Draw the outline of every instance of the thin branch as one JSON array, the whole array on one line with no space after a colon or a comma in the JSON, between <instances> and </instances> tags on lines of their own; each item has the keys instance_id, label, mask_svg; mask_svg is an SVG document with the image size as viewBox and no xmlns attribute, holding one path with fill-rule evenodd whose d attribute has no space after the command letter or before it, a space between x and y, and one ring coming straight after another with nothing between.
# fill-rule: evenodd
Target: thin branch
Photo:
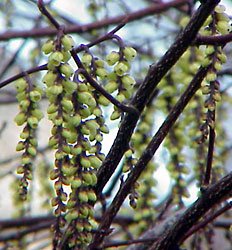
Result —
<instances>
[{"instance_id":1,"label":"thin branch","mask_svg":"<svg viewBox=\"0 0 232 250\"><path fill-rule=\"evenodd\" d=\"M206 212L214 206L218 204L228 197L231 192L232 188L232 171L229 174L213 185L209 186L202 194L200 198L190 207L186 211L168 230L166 230L160 239L152 245L152 247L148 250L169 250L173 248L182 244L184 240L183 236L183 232L187 232Z\"/></svg>"},{"instance_id":2,"label":"thin branch","mask_svg":"<svg viewBox=\"0 0 232 250\"><path fill-rule=\"evenodd\" d=\"M193 41L193 45L208 45L223 46L228 43L232 41L232 33L230 33L230 34L214 36L197 36L197 38Z\"/></svg>"},{"instance_id":3,"label":"thin branch","mask_svg":"<svg viewBox=\"0 0 232 250\"><path fill-rule=\"evenodd\" d=\"M43 64L45 65L38 66L30 69L26 71L20 72L22 73L17 74L12 77L7 79L0 83L0 88L2 88L12 82L20 78L25 76L25 74L29 74L44 70L47 70L47 64Z\"/></svg>"},{"instance_id":4,"label":"thin branch","mask_svg":"<svg viewBox=\"0 0 232 250\"><path fill-rule=\"evenodd\" d=\"M200 222L189 230L186 234L184 234L182 241L184 241L189 237L200 229L204 227L209 223L211 222L222 214L229 210L232 206L232 202L228 202L225 206L221 208L213 214L207 217L207 218Z\"/></svg>"},{"instance_id":5,"label":"thin branch","mask_svg":"<svg viewBox=\"0 0 232 250\"><path fill-rule=\"evenodd\" d=\"M151 15L160 13L173 7L178 7L187 3L189 0L175 0L167 3L152 5L148 7L138 11L136 11L130 14L127 14L114 17L105 19L100 21L96 21L92 23L81 25L71 25L66 29L66 33L85 33L93 30L102 28L106 27L110 25L117 24L126 18L128 18L128 23L142 18ZM24 31L7 31L1 34L0 35L0 41L5 41L14 38L19 38L38 37L53 36L57 34L57 29L49 27L44 28L35 28L30 30Z\"/></svg>"},{"instance_id":6,"label":"thin branch","mask_svg":"<svg viewBox=\"0 0 232 250\"><path fill-rule=\"evenodd\" d=\"M208 148L207 162L206 166L206 170L203 183L203 186L205 186L209 185L211 174L213 160L213 156L215 140L215 133L214 128L212 128L210 127L209 139Z\"/></svg>"},{"instance_id":7,"label":"thin branch","mask_svg":"<svg viewBox=\"0 0 232 250\"><path fill-rule=\"evenodd\" d=\"M57 30L60 28L60 25L47 10L44 5L43 0L38 0L38 7L41 13L48 18L48 19Z\"/></svg>"}]
</instances>

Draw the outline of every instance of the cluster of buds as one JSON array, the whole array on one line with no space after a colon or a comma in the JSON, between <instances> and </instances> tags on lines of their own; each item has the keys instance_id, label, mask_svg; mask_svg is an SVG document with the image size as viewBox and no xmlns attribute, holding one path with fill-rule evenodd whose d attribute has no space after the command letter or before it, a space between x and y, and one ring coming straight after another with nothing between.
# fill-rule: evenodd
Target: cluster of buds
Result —
<instances>
[{"instance_id":1,"label":"cluster of buds","mask_svg":"<svg viewBox=\"0 0 232 250\"><path fill-rule=\"evenodd\" d=\"M48 71L43 80L47 87L46 92L50 103L47 110L48 116L53 123L52 134L49 140L49 146L56 150L55 157L55 167L50 174L50 179L54 181L56 195L52 200L52 206L56 207L55 212L56 216L60 216L59 225L53 226L57 236L60 227L64 226L64 222L61 218L60 214L65 213L65 221L69 223L67 233L70 235L69 240L69 246L78 246L82 248L91 240L92 236L91 231L93 226L90 222L93 218L93 209L92 204L97 200L93 187L97 182L96 170L101 166L104 156L101 152L101 143L103 139L103 133L109 132L102 114L102 111L97 101L97 96L94 90L79 70L75 74L73 79L72 77L74 72L71 68L67 61L70 56L70 51L73 47L70 37L65 35L61 39L61 46L54 45L51 50L46 50L46 53L51 53L49 56ZM93 60L91 54L85 53L82 58L82 63L91 74L90 66ZM104 73L100 66L96 72L97 76L104 80ZM69 196L64 192L63 185L69 185L71 189ZM100 60L96 60L95 64L101 65Z\"/></svg>"},{"instance_id":2,"label":"cluster of buds","mask_svg":"<svg viewBox=\"0 0 232 250\"><path fill-rule=\"evenodd\" d=\"M219 87L219 83L217 80L217 72L222 70L222 64L226 62L226 56L223 52L221 47L211 45L207 45L204 51L205 57L202 62L202 66L205 67L211 65L209 72L208 72L205 80L202 84L202 94L208 96L204 103L206 110L202 117L203 122L200 128L202 134L198 139L198 143L203 143L207 139L209 132L209 128L214 129L215 125L215 116L216 102L219 102L221 99ZM205 29L207 28L208 35L212 35L225 34L230 31L229 19L228 15L224 13L225 9L223 5L218 5L215 9L214 13L207 20L206 26L208 25Z\"/></svg>"},{"instance_id":3,"label":"cluster of buds","mask_svg":"<svg viewBox=\"0 0 232 250\"><path fill-rule=\"evenodd\" d=\"M15 120L16 124L19 126L25 125L23 130L20 134L21 141L19 141L16 147L16 151L23 151L21 158L21 165L17 169L17 174L23 174L20 185L20 195L23 201L27 198L27 194L28 180L31 180L32 176L32 168L34 159L37 153L37 147L36 130L38 126L39 121L43 118L43 113L39 108L38 103L41 98L42 93L42 89L35 83L31 83L29 77L26 77L26 80L22 78L16 81L15 85L17 92L17 97L19 104L20 112L16 115Z\"/></svg>"},{"instance_id":4,"label":"cluster of buds","mask_svg":"<svg viewBox=\"0 0 232 250\"><path fill-rule=\"evenodd\" d=\"M98 58L93 57L89 50L84 53L81 60L86 69L91 75L92 77L104 82L104 88L109 94L113 94L117 100L122 103L127 99L131 98L133 91L133 86L135 81L128 73L130 69L130 61L134 59L136 55L136 51L131 47L122 47L119 52L113 51L108 55L106 56L105 60L108 65L107 67L113 67L113 71L109 73L106 69L106 66L104 61ZM109 106L110 102L107 98L102 95L95 93L97 103L104 106ZM121 113L116 106L110 118L113 120L118 119L121 115Z\"/></svg>"},{"instance_id":5,"label":"cluster of buds","mask_svg":"<svg viewBox=\"0 0 232 250\"><path fill-rule=\"evenodd\" d=\"M154 172L157 168L155 163L152 161L150 161L147 166L141 177L135 185L129 197L131 207L135 209L134 212L134 219L140 221L136 230L139 234L149 223L149 221L153 216L155 212L153 208L155 199L157 198L153 191L151 191L156 185L156 181L154 178ZM136 157L139 158L151 139L151 134L153 126L153 121L154 107L152 103L149 103L141 117L136 130L132 136L131 147L132 147ZM133 163L136 164L136 158L133 158ZM125 168L128 166L126 165L123 167ZM128 152L127 150L125 157Z\"/></svg>"}]
</instances>

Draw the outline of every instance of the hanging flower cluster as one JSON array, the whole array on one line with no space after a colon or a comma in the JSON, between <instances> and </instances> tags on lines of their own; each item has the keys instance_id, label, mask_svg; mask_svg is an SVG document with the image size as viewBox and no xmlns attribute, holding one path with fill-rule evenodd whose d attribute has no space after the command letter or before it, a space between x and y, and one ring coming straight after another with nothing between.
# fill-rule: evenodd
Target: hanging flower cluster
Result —
<instances>
[{"instance_id":1,"label":"hanging flower cluster","mask_svg":"<svg viewBox=\"0 0 232 250\"><path fill-rule=\"evenodd\" d=\"M43 91L36 83L32 83L29 77L26 74L25 78L19 79L15 84L17 92L17 100L18 98L20 112L16 115L15 120L16 124L19 126L25 125L20 135L21 140L18 143L16 147L16 151L23 151L21 158L21 165L17 169L17 173L23 175L20 182L20 196L22 200L26 200L27 196L28 181L32 179L33 163L35 157L37 153L37 147L36 130L39 122L43 117L43 112L39 109L38 102L40 101Z\"/></svg>"}]
</instances>

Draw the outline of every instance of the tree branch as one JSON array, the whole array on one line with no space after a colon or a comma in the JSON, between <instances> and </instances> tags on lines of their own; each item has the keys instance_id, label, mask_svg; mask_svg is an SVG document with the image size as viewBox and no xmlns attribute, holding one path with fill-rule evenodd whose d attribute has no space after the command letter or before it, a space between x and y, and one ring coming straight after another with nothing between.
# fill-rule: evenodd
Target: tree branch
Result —
<instances>
[{"instance_id":1,"label":"tree branch","mask_svg":"<svg viewBox=\"0 0 232 250\"><path fill-rule=\"evenodd\" d=\"M85 33L95 29L98 29L106 27L110 25L117 24L126 18L128 18L128 22L131 22L153 14L157 14L167 10L172 7L178 7L187 3L189 0L176 0L166 3L152 5L148 7L138 11L129 14L121 15L114 17L105 19L100 21L96 21L92 23L81 25L71 25L65 29L65 33ZM52 36L57 34L57 29L49 27L44 28L35 28L30 30L24 31L8 31L0 34L0 41L6 41L13 38L43 37L48 36Z\"/></svg>"},{"instance_id":2,"label":"tree branch","mask_svg":"<svg viewBox=\"0 0 232 250\"><path fill-rule=\"evenodd\" d=\"M223 200L226 199L229 194L231 194L232 186L232 171L229 174L213 185L209 186L202 194L200 198L189 208L186 211L177 221L174 225L169 228L163 235L159 241L155 242L149 250L169 250L173 248L178 245L182 244L184 239L183 236L183 232L187 232L209 209L218 204Z\"/></svg>"}]
</instances>

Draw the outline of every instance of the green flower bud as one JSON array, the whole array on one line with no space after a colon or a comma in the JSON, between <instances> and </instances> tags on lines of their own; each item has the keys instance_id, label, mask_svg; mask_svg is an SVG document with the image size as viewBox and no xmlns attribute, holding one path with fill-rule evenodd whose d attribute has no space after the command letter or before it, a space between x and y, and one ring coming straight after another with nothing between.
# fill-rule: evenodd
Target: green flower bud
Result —
<instances>
[{"instance_id":1,"label":"green flower bud","mask_svg":"<svg viewBox=\"0 0 232 250\"><path fill-rule=\"evenodd\" d=\"M59 126L61 126L63 122L63 118L61 117L57 117L53 120L52 120L54 124L54 125ZM54 114L55 114L55 113L54 112Z\"/></svg>"},{"instance_id":2,"label":"green flower bud","mask_svg":"<svg viewBox=\"0 0 232 250\"><path fill-rule=\"evenodd\" d=\"M125 97L122 93L119 93L116 97L116 98L119 102L123 102L126 98Z\"/></svg>"},{"instance_id":3,"label":"green flower bud","mask_svg":"<svg viewBox=\"0 0 232 250\"><path fill-rule=\"evenodd\" d=\"M103 140L103 136L101 134L97 134L95 137L95 140L98 142L102 142Z\"/></svg>"},{"instance_id":4,"label":"green flower bud","mask_svg":"<svg viewBox=\"0 0 232 250\"><path fill-rule=\"evenodd\" d=\"M111 120L115 120L119 118L120 118L121 114L118 110L117 110L113 111L113 112L110 117Z\"/></svg>"},{"instance_id":5,"label":"green flower bud","mask_svg":"<svg viewBox=\"0 0 232 250\"><path fill-rule=\"evenodd\" d=\"M70 199L69 199L66 206L68 208L66 209L71 209L75 207L76 204L76 200Z\"/></svg>"},{"instance_id":6,"label":"green flower bud","mask_svg":"<svg viewBox=\"0 0 232 250\"><path fill-rule=\"evenodd\" d=\"M57 73L56 75L53 71L48 71L44 76L42 79L42 82L48 86L52 86L54 83L57 77Z\"/></svg>"},{"instance_id":7,"label":"green flower bud","mask_svg":"<svg viewBox=\"0 0 232 250\"><path fill-rule=\"evenodd\" d=\"M129 69L128 65L124 62L119 62L114 68L115 73L120 76L121 76L129 70Z\"/></svg>"},{"instance_id":8,"label":"green flower bud","mask_svg":"<svg viewBox=\"0 0 232 250\"><path fill-rule=\"evenodd\" d=\"M16 81L15 82L15 86L16 90L20 92L21 91L25 90L28 84L27 83L25 79L21 78Z\"/></svg>"},{"instance_id":9,"label":"green flower bud","mask_svg":"<svg viewBox=\"0 0 232 250\"><path fill-rule=\"evenodd\" d=\"M68 164L63 164L62 169L63 174L64 174L68 177L70 177L74 175L76 173L77 169L76 167L73 167Z\"/></svg>"},{"instance_id":10,"label":"green flower bud","mask_svg":"<svg viewBox=\"0 0 232 250\"><path fill-rule=\"evenodd\" d=\"M56 151L55 155L55 159L59 160L63 159L64 155L64 153L60 151Z\"/></svg>"},{"instance_id":11,"label":"green flower bud","mask_svg":"<svg viewBox=\"0 0 232 250\"><path fill-rule=\"evenodd\" d=\"M214 53L215 51L215 50L214 46L210 45L208 45L205 51L206 55L210 55Z\"/></svg>"},{"instance_id":12,"label":"green flower bud","mask_svg":"<svg viewBox=\"0 0 232 250\"><path fill-rule=\"evenodd\" d=\"M218 19L216 20L223 21L229 22L230 20L229 16L225 13L217 13L216 18Z\"/></svg>"},{"instance_id":13,"label":"green flower bud","mask_svg":"<svg viewBox=\"0 0 232 250\"><path fill-rule=\"evenodd\" d=\"M63 145L62 147L63 151L67 154L70 154L71 150L70 146L68 145Z\"/></svg>"},{"instance_id":14,"label":"green flower bud","mask_svg":"<svg viewBox=\"0 0 232 250\"><path fill-rule=\"evenodd\" d=\"M36 147L38 146L38 144L37 139L32 137L32 138L29 139L30 144Z\"/></svg>"},{"instance_id":15,"label":"green flower bud","mask_svg":"<svg viewBox=\"0 0 232 250\"><path fill-rule=\"evenodd\" d=\"M133 153L131 149L128 149L125 153L125 157L127 158L131 157Z\"/></svg>"},{"instance_id":16,"label":"green flower bud","mask_svg":"<svg viewBox=\"0 0 232 250\"><path fill-rule=\"evenodd\" d=\"M31 146L29 147L28 147L27 151L31 156L35 156L37 153L37 151L35 147Z\"/></svg>"},{"instance_id":17,"label":"green flower bud","mask_svg":"<svg viewBox=\"0 0 232 250\"><path fill-rule=\"evenodd\" d=\"M52 40L48 40L48 41L45 42L47 43L44 43L41 49L42 52L47 55L48 54L52 52L55 48L54 42Z\"/></svg>"},{"instance_id":18,"label":"green flower bud","mask_svg":"<svg viewBox=\"0 0 232 250\"><path fill-rule=\"evenodd\" d=\"M109 128L105 125L104 125L100 127L100 131L106 134L110 133L109 132Z\"/></svg>"},{"instance_id":19,"label":"green flower bud","mask_svg":"<svg viewBox=\"0 0 232 250\"><path fill-rule=\"evenodd\" d=\"M83 172L82 174L83 180L84 180L86 184L91 185L92 183L92 177L91 173L87 172Z\"/></svg>"},{"instance_id":20,"label":"green flower bud","mask_svg":"<svg viewBox=\"0 0 232 250\"><path fill-rule=\"evenodd\" d=\"M68 78L69 78L73 75L74 71L71 66L67 63L64 64L63 64L60 66L60 70L62 74L63 74Z\"/></svg>"},{"instance_id":21,"label":"green flower bud","mask_svg":"<svg viewBox=\"0 0 232 250\"><path fill-rule=\"evenodd\" d=\"M93 228L93 227L89 222L85 222L84 224L84 228L85 230L90 232Z\"/></svg>"},{"instance_id":22,"label":"green flower bud","mask_svg":"<svg viewBox=\"0 0 232 250\"><path fill-rule=\"evenodd\" d=\"M100 97L99 95L98 102L98 103L104 106L108 106L110 103L110 101L108 99L101 95Z\"/></svg>"},{"instance_id":23,"label":"green flower bud","mask_svg":"<svg viewBox=\"0 0 232 250\"><path fill-rule=\"evenodd\" d=\"M118 61L119 61L120 56L119 53L118 53L114 51L113 51L108 55L106 56L106 60L108 64L108 65L112 66L113 65Z\"/></svg>"},{"instance_id":24,"label":"green flower bud","mask_svg":"<svg viewBox=\"0 0 232 250\"><path fill-rule=\"evenodd\" d=\"M100 108L96 107L95 109L94 107L93 114L94 115L97 117L100 117L102 114L102 112Z\"/></svg>"},{"instance_id":25,"label":"green flower bud","mask_svg":"<svg viewBox=\"0 0 232 250\"><path fill-rule=\"evenodd\" d=\"M118 89L118 85L116 81L109 81L104 87L107 92L112 93L116 90Z\"/></svg>"},{"instance_id":26,"label":"green flower bud","mask_svg":"<svg viewBox=\"0 0 232 250\"><path fill-rule=\"evenodd\" d=\"M77 127L81 122L81 116L78 114L76 114L76 115L70 118L68 122L68 124L72 127Z\"/></svg>"},{"instance_id":27,"label":"green flower bud","mask_svg":"<svg viewBox=\"0 0 232 250\"><path fill-rule=\"evenodd\" d=\"M82 63L86 66L90 64L91 64L92 59L92 55L87 53L84 53L81 59Z\"/></svg>"},{"instance_id":28,"label":"green flower bud","mask_svg":"<svg viewBox=\"0 0 232 250\"><path fill-rule=\"evenodd\" d=\"M95 59L95 63L97 67L103 68L104 66L104 61L99 59Z\"/></svg>"},{"instance_id":29,"label":"green flower bud","mask_svg":"<svg viewBox=\"0 0 232 250\"><path fill-rule=\"evenodd\" d=\"M56 96L62 93L63 91L63 87L60 85L55 85L53 86L52 86L48 88L47 89L47 95L51 94Z\"/></svg>"},{"instance_id":30,"label":"green flower bud","mask_svg":"<svg viewBox=\"0 0 232 250\"><path fill-rule=\"evenodd\" d=\"M63 109L68 113L70 113L73 109L73 104L71 100L67 98L63 98L61 102Z\"/></svg>"},{"instance_id":31,"label":"green flower bud","mask_svg":"<svg viewBox=\"0 0 232 250\"><path fill-rule=\"evenodd\" d=\"M211 63L210 59L207 57L203 59L202 64L201 62L202 67L206 67L210 65Z\"/></svg>"},{"instance_id":32,"label":"green flower bud","mask_svg":"<svg viewBox=\"0 0 232 250\"><path fill-rule=\"evenodd\" d=\"M25 100L20 101L20 107L23 111L27 111L30 104L30 101L27 99Z\"/></svg>"},{"instance_id":33,"label":"green flower bud","mask_svg":"<svg viewBox=\"0 0 232 250\"><path fill-rule=\"evenodd\" d=\"M62 48L61 52L63 55L63 62L65 62L65 63L69 61L71 59L71 55L70 52L63 49Z\"/></svg>"},{"instance_id":34,"label":"green flower bud","mask_svg":"<svg viewBox=\"0 0 232 250\"><path fill-rule=\"evenodd\" d=\"M123 51L123 53L127 60L133 60L136 56L137 53L135 49L131 47L125 47Z\"/></svg>"},{"instance_id":35,"label":"green flower bud","mask_svg":"<svg viewBox=\"0 0 232 250\"><path fill-rule=\"evenodd\" d=\"M30 98L33 102L37 102L41 99L41 95L40 92L39 92L36 90L32 91L30 93Z\"/></svg>"},{"instance_id":36,"label":"green flower bud","mask_svg":"<svg viewBox=\"0 0 232 250\"><path fill-rule=\"evenodd\" d=\"M223 53L218 53L217 56L219 60L223 63L226 63L227 59L226 55Z\"/></svg>"},{"instance_id":37,"label":"green flower bud","mask_svg":"<svg viewBox=\"0 0 232 250\"><path fill-rule=\"evenodd\" d=\"M121 78L123 86L127 89L127 88L131 88L135 82L135 80L131 77L128 75L126 75Z\"/></svg>"},{"instance_id":38,"label":"green flower bud","mask_svg":"<svg viewBox=\"0 0 232 250\"><path fill-rule=\"evenodd\" d=\"M97 197L94 191L93 190L89 190L88 193L88 200L95 202L97 199Z\"/></svg>"},{"instance_id":39,"label":"green flower bud","mask_svg":"<svg viewBox=\"0 0 232 250\"><path fill-rule=\"evenodd\" d=\"M59 169L53 169L50 173L50 179L53 180L57 179L59 177L60 173Z\"/></svg>"},{"instance_id":40,"label":"green flower bud","mask_svg":"<svg viewBox=\"0 0 232 250\"><path fill-rule=\"evenodd\" d=\"M27 93L24 91L23 92L19 92L16 96L16 97L20 103L23 99L24 100L28 98L28 97Z\"/></svg>"},{"instance_id":41,"label":"green flower bud","mask_svg":"<svg viewBox=\"0 0 232 250\"><path fill-rule=\"evenodd\" d=\"M91 167L91 164L87 157L82 157L80 161L80 162L82 166L83 167L87 168Z\"/></svg>"},{"instance_id":42,"label":"green flower bud","mask_svg":"<svg viewBox=\"0 0 232 250\"><path fill-rule=\"evenodd\" d=\"M59 66L61 62L63 59L63 55L60 51L56 51L52 53L49 57L49 59L48 57L50 63L55 66Z\"/></svg>"},{"instance_id":43,"label":"green flower bud","mask_svg":"<svg viewBox=\"0 0 232 250\"><path fill-rule=\"evenodd\" d=\"M230 27L227 21L219 21L216 23L216 27L219 32L223 35L228 33L230 29Z\"/></svg>"},{"instance_id":44,"label":"green flower bud","mask_svg":"<svg viewBox=\"0 0 232 250\"><path fill-rule=\"evenodd\" d=\"M99 129L100 126L99 125L96 121L97 120L90 119L92 120L87 120L85 123L85 124L90 131L94 130L92 131L94 131L98 129Z\"/></svg>"},{"instance_id":45,"label":"green flower bud","mask_svg":"<svg viewBox=\"0 0 232 250\"><path fill-rule=\"evenodd\" d=\"M81 222L77 222L76 224L76 228L78 232L83 232L84 228L83 223ZM76 244L76 243L75 242L75 244Z\"/></svg>"},{"instance_id":46,"label":"green flower bud","mask_svg":"<svg viewBox=\"0 0 232 250\"><path fill-rule=\"evenodd\" d=\"M217 61L216 63L215 61L214 67L216 71L221 71L222 67L222 66L221 62Z\"/></svg>"},{"instance_id":47,"label":"green flower bud","mask_svg":"<svg viewBox=\"0 0 232 250\"><path fill-rule=\"evenodd\" d=\"M213 94L213 99L217 102L221 101L221 97L220 93L217 92Z\"/></svg>"},{"instance_id":48,"label":"green flower bud","mask_svg":"<svg viewBox=\"0 0 232 250\"><path fill-rule=\"evenodd\" d=\"M72 210L70 213L71 220L74 220L78 218L79 214L80 213L76 210Z\"/></svg>"},{"instance_id":49,"label":"green flower bud","mask_svg":"<svg viewBox=\"0 0 232 250\"><path fill-rule=\"evenodd\" d=\"M70 143L75 143L77 140L77 135L76 131L71 131L70 136L71 137L66 138L67 142Z\"/></svg>"},{"instance_id":50,"label":"green flower bud","mask_svg":"<svg viewBox=\"0 0 232 250\"><path fill-rule=\"evenodd\" d=\"M91 99L93 98L91 94L88 92L78 92L78 96L77 97L78 101L84 104L88 104Z\"/></svg>"},{"instance_id":51,"label":"green flower bud","mask_svg":"<svg viewBox=\"0 0 232 250\"><path fill-rule=\"evenodd\" d=\"M36 128L38 126L38 122L39 122L37 117L31 116L29 117L28 117L27 121L31 128Z\"/></svg>"},{"instance_id":52,"label":"green flower bud","mask_svg":"<svg viewBox=\"0 0 232 250\"><path fill-rule=\"evenodd\" d=\"M25 149L25 145L23 141L19 141L16 147L16 151L21 151Z\"/></svg>"},{"instance_id":53,"label":"green flower bud","mask_svg":"<svg viewBox=\"0 0 232 250\"><path fill-rule=\"evenodd\" d=\"M98 157L94 156L89 156L89 159L91 163L91 166L98 169L101 165L102 163L102 162Z\"/></svg>"},{"instance_id":54,"label":"green flower bud","mask_svg":"<svg viewBox=\"0 0 232 250\"><path fill-rule=\"evenodd\" d=\"M14 120L18 126L20 126L24 124L27 119L27 117L25 113L23 112L21 112L17 114Z\"/></svg>"},{"instance_id":55,"label":"green flower bud","mask_svg":"<svg viewBox=\"0 0 232 250\"><path fill-rule=\"evenodd\" d=\"M87 217L89 212L87 207L83 206L81 206L80 209L80 211L83 217L86 218Z\"/></svg>"},{"instance_id":56,"label":"green flower bud","mask_svg":"<svg viewBox=\"0 0 232 250\"><path fill-rule=\"evenodd\" d=\"M81 191L80 193L79 191L78 197L81 202L87 203L88 201L88 195L86 191Z\"/></svg>"},{"instance_id":57,"label":"green flower bud","mask_svg":"<svg viewBox=\"0 0 232 250\"><path fill-rule=\"evenodd\" d=\"M211 71L210 73L209 71L206 77L206 80L210 82L212 82L216 80L217 76L215 72Z\"/></svg>"},{"instance_id":58,"label":"green flower bud","mask_svg":"<svg viewBox=\"0 0 232 250\"><path fill-rule=\"evenodd\" d=\"M58 108L56 104L52 103L50 103L47 109L47 113L50 114L52 114L56 112Z\"/></svg>"},{"instance_id":59,"label":"green flower bud","mask_svg":"<svg viewBox=\"0 0 232 250\"><path fill-rule=\"evenodd\" d=\"M93 186L97 184L97 177L95 173L92 173L92 184Z\"/></svg>"},{"instance_id":60,"label":"green flower bud","mask_svg":"<svg viewBox=\"0 0 232 250\"><path fill-rule=\"evenodd\" d=\"M29 156L25 155L26 156L22 156L21 161L22 164L25 165L31 163L31 158Z\"/></svg>"},{"instance_id":61,"label":"green flower bud","mask_svg":"<svg viewBox=\"0 0 232 250\"><path fill-rule=\"evenodd\" d=\"M44 117L43 112L39 109L37 108L31 111L32 116L36 117L39 121Z\"/></svg>"},{"instance_id":62,"label":"green flower bud","mask_svg":"<svg viewBox=\"0 0 232 250\"><path fill-rule=\"evenodd\" d=\"M114 72L110 72L108 75L108 79L111 81L117 81L118 77L116 73Z\"/></svg>"},{"instance_id":63,"label":"green flower bud","mask_svg":"<svg viewBox=\"0 0 232 250\"><path fill-rule=\"evenodd\" d=\"M24 131L20 133L20 138L23 139L27 139L30 135L30 134L28 130L26 131L25 129Z\"/></svg>"},{"instance_id":64,"label":"green flower bud","mask_svg":"<svg viewBox=\"0 0 232 250\"><path fill-rule=\"evenodd\" d=\"M81 141L81 146L83 150L88 151L91 147L91 145L88 139L87 138L83 138Z\"/></svg>"},{"instance_id":65,"label":"green flower bud","mask_svg":"<svg viewBox=\"0 0 232 250\"><path fill-rule=\"evenodd\" d=\"M215 8L215 12L219 13L223 13L225 10L225 6L221 5L217 5Z\"/></svg>"},{"instance_id":66,"label":"green flower bud","mask_svg":"<svg viewBox=\"0 0 232 250\"><path fill-rule=\"evenodd\" d=\"M65 90L68 94L70 94L74 93L77 89L77 84L75 82L71 81L70 80L65 78L65 79L62 80L62 83Z\"/></svg>"},{"instance_id":67,"label":"green flower bud","mask_svg":"<svg viewBox=\"0 0 232 250\"><path fill-rule=\"evenodd\" d=\"M98 76L103 80L107 79L108 75L108 72L103 68L97 68L96 71L97 76Z\"/></svg>"},{"instance_id":68,"label":"green flower bud","mask_svg":"<svg viewBox=\"0 0 232 250\"><path fill-rule=\"evenodd\" d=\"M82 185L82 181L79 177L75 177L71 182L71 186L73 189L77 189L78 188Z\"/></svg>"},{"instance_id":69,"label":"green flower bud","mask_svg":"<svg viewBox=\"0 0 232 250\"><path fill-rule=\"evenodd\" d=\"M202 87L201 91L202 89L202 94L204 95L208 95L210 93L210 89L208 85L207 85L203 87Z\"/></svg>"},{"instance_id":70,"label":"green flower bud","mask_svg":"<svg viewBox=\"0 0 232 250\"><path fill-rule=\"evenodd\" d=\"M24 167L25 166L20 166L18 167L17 168L17 174L23 174L25 170Z\"/></svg>"},{"instance_id":71,"label":"green flower bud","mask_svg":"<svg viewBox=\"0 0 232 250\"><path fill-rule=\"evenodd\" d=\"M71 148L71 152L73 155L77 155L81 154L82 150L82 147L80 145L76 146L78 145L74 146L75 147Z\"/></svg>"},{"instance_id":72,"label":"green flower bud","mask_svg":"<svg viewBox=\"0 0 232 250\"><path fill-rule=\"evenodd\" d=\"M73 49L75 44L74 41L70 35L64 35L61 39L62 45L63 45L65 50L71 50Z\"/></svg>"}]
</instances>

